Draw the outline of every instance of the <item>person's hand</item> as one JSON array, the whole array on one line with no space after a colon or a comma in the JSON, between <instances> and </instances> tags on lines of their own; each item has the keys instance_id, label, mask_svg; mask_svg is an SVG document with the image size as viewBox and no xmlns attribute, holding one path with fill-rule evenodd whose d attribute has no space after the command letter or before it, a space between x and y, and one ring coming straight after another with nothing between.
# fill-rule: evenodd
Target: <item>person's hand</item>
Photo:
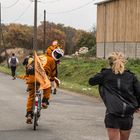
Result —
<instances>
[{"instance_id":1,"label":"person's hand","mask_svg":"<svg viewBox=\"0 0 140 140\"><path fill-rule=\"evenodd\" d=\"M59 60L57 60L56 63L59 64L62 62Z\"/></svg>"}]
</instances>

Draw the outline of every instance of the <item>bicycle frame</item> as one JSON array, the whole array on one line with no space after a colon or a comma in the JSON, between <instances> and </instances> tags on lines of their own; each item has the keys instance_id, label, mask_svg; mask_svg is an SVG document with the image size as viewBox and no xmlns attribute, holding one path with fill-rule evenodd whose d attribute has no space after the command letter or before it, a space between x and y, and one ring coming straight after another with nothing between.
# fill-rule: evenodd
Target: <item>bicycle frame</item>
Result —
<instances>
[{"instance_id":1,"label":"bicycle frame","mask_svg":"<svg viewBox=\"0 0 140 140\"><path fill-rule=\"evenodd\" d=\"M33 117L34 121L33 126L34 124L34 130L36 130L36 126L38 126L38 123L37 122L40 116L41 111L40 113L41 109L41 91L39 90L37 90L35 96L35 100L33 113Z\"/></svg>"},{"instance_id":2,"label":"bicycle frame","mask_svg":"<svg viewBox=\"0 0 140 140\"><path fill-rule=\"evenodd\" d=\"M35 104L34 113L37 113L37 111L41 110L41 91L37 91L35 97Z\"/></svg>"}]
</instances>

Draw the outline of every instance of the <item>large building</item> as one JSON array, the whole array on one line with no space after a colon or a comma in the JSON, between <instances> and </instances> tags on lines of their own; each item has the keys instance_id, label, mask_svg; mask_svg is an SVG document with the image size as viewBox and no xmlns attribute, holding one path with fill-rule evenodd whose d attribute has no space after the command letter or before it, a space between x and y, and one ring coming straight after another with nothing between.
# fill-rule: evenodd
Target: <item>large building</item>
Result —
<instances>
[{"instance_id":1,"label":"large building","mask_svg":"<svg viewBox=\"0 0 140 140\"><path fill-rule=\"evenodd\" d=\"M103 0L95 4L97 4L97 57L102 58L106 58L113 51L120 51L124 53L126 57L133 58L140 58L140 0Z\"/></svg>"}]
</instances>

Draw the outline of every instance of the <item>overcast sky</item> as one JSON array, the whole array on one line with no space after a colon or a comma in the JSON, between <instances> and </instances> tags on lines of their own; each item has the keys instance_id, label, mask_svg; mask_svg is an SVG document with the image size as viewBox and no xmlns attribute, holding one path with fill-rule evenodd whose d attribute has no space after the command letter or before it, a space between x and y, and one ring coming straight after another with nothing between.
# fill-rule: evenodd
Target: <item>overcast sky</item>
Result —
<instances>
[{"instance_id":1,"label":"overcast sky","mask_svg":"<svg viewBox=\"0 0 140 140\"><path fill-rule=\"evenodd\" d=\"M60 23L66 25L64 26L69 26L79 29L87 30L87 31L91 30L93 26L96 26L96 6L94 3L100 0L39 0L38 5L38 24L40 24L40 21L43 20L43 11L46 10L47 14L47 19L49 22ZM33 23L34 16L33 18L34 12L34 2L30 2L33 0L0 0L2 9L2 23L19 23L24 24L33 25L34 21Z\"/></svg>"}]
</instances>

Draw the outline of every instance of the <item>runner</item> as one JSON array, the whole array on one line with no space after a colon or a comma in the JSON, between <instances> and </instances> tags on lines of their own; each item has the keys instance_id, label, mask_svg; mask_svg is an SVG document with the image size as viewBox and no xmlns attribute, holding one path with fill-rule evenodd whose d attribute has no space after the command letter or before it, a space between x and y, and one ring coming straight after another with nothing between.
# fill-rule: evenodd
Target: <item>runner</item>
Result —
<instances>
[{"instance_id":1,"label":"runner","mask_svg":"<svg viewBox=\"0 0 140 140\"><path fill-rule=\"evenodd\" d=\"M113 52L109 57L108 59L110 66L110 68L106 68L102 69L100 73L98 73L94 76L89 79L89 84L93 86L95 85L99 85L99 89L100 95L103 100L106 107L105 124L105 125L107 129L109 140L128 140L130 135L131 129L133 125L133 114L138 111L139 111L140 103L140 83L137 79L134 73L130 72L132 71L125 70L125 64L126 62L124 57L122 53L117 52Z\"/></svg>"}]
</instances>

